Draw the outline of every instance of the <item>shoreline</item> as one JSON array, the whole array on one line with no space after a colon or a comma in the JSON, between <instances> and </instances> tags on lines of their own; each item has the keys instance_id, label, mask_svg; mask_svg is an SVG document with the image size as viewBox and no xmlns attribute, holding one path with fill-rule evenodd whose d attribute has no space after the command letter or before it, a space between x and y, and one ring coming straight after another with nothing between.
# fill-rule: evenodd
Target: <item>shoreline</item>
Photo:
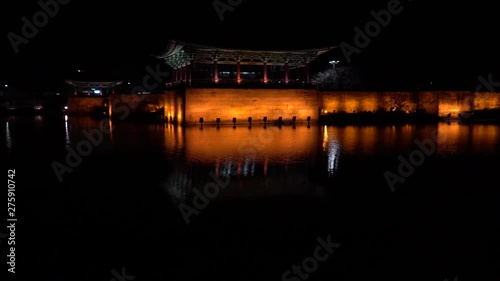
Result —
<instances>
[{"instance_id":1,"label":"shoreline","mask_svg":"<svg viewBox=\"0 0 500 281\"><path fill-rule=\"evenodd\" d=\"M389 112L331 113L319 115L318 120L311 120L310 122L303 120L294 122L291 120L285 119L280 122L273 120L266 123L256 120L252 122L252 125L287 126L315 124L323 126L326 125L340 126L351 125L375 125L379 126L388 125L419 125L457 122L461 124L500 124L500 109L493 109L489 110L482 110L461 114L457 117L447 116L438 116L437 114L417 113ZM87 116L98 119L109 118L107 114L83 113L67 112L64 110L32 110L0 111L0 116L5 117L21 116L23 117L36 116L60 118L64 118L65 115L70 116ZM114 121L125 122L137 122L155 124L173 124L185 126L199 126L201 123L181 123L169 122L157 112L137 112L132 114L123 121L118 118L110 118ZM235 125L248 127L249 123L240 121ZM234 126L234 123L220 123L220 126ZM204 123L204 125L217 125L217 123L209 121Z\"/></svg>"}]
</instances>

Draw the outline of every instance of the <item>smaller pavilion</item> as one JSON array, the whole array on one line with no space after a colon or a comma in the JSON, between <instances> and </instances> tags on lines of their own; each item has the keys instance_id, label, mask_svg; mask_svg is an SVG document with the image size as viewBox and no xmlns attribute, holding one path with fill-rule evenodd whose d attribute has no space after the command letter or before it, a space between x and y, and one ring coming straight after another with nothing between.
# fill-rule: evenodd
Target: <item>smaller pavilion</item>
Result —
<instances>
[{"instance_id":1,"label":"smaller pavilion","mask_svg":"<svg viewBox=\"0 0 500 281\"><path fill-rule=\"evenodd\" d=\"M116 86L120 85L124 82L122 81L97 82L85 81L66 80L66 83L73 86L74 91L73 92L74 96L97 96L101 97L101 96L105 97L114 94L115 88Z\"/></svg>"}]
</instances>

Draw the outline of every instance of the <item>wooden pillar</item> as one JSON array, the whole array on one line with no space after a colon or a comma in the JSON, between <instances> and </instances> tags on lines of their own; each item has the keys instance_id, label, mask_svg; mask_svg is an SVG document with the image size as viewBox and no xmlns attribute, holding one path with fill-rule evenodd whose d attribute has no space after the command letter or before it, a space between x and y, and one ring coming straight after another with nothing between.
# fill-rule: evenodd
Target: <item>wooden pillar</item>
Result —
<instances>
[{"instance_id":1,"label":"wooden pillar","mask_svg":"<svg viewBox=\"0 0 500 281\"><path fill-rule=\"evenodd\" d=\"M263 83L266 84L268 83L267 65L267 64L265 61L263 64Z\"/></svg>"},{"instance_id":2,"label":"wooden pillar","mask_svg":"<svg viewBox=\"0 0 500 281\"><path fill-rule=\"evenodd\" d=\"M174 82L175 84L178 80L179 73L178 68L175 68L174 71Z\"/></svg>"},{"instance_id":3,"label":"wooden pillar","mask_svg":"<svg viewBox=\"0 0 500 281\"><path fill-rule=\"evenodd\" d=\"M214 76L213 74L214 79L214 83L218 83L219 82L218 75L218 69L217 60L214 60Z\"/></svg>"},{"instance_id":4,"label":"wooden pillar","mask_svg":"<svg viewBox=\"0 0 500 281\"><path fill-rule=\"evenodd\" d=\"M193 63L193 62L191 59L189 66L188 64L188 83L191 84L192 80Z\"/></svg>"},{"instance_id":5,"label":"wooden pillar","mask_svg":"<svg viewBox=\"0 0 500 281\"><path fill-rule=\"evenodd\" d=\"M238 59L237 64L237 83L240 84L241 82L241 63Z\"/></svg>"},{"instance_id":6,"label":"wooden pillar","mask_svg":"<svg viewBox=\"0 0 500 281\"><path fill-rule=\"evenodd\" d=\"M287 84L289 83L289 67L288 63L285 63L284 68L285 72L284 83Z\"/></svg>"}]
</instances>

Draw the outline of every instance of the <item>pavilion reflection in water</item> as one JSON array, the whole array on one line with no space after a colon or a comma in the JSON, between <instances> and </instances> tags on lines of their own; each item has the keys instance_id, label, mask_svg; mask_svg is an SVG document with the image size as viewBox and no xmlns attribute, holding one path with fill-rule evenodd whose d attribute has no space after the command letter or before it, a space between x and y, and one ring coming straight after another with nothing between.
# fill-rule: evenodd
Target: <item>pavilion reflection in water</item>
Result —
<instances>
[{"instance_id":1,"label":"pavilion reflection in water","mask_svg":"<svg viewBox=\"0 0 500 281\"><path fill-rule=\"evenodd\" d=\"M200 188L215 178L228 182L231 187L226 189L225 196L241 196L261 194L306 193L315 192L318 185L311 183L310 171L316 169L318 149L321 140L318 127L308 127L304 125L293 128L289 126L284 126L280 128L276 126L256 126L251 128L243 127L234 128L229 126L217 128L213 126L207 126L202 129L198 127L184 127L168 126L165 130L165 137L166 149L171 155L180 151L178 165L165 184L168 188L168 193L180 199L184 198L184 192L195 187Z\"/></svg>"},{"instance_id":2,"label":"pavilion reflection in water","mask_svg":"<svg viewBox=\"0 0 500 281\"><path fill-rule=\"evenodd\" d=\"M432 135L437 131L440 142L436 144L435 155L439 157L466 154L484 154L497 152L500 135L500 125L467 125L439 123L438 125L417 126L413 125L393 126L332 126L314 127L299 126L294 129L287 125L282 128L270 127L266 130L261 127L248 128L244 127L222 127L218 129L214 127L182 127L168 126L165 130L165 142L167 151L183 158L179 161L187 166L182 169L188 173L173 176L180 179L178 183L185 186L179 190L190 189L195 181L202 185L211 179L207 177L196 180L201 174L213 171L216 176L222 178L246 178L247 182L261 187L263 181L267 184L280 184L284 181L271 182L274 179L288 176L303 185L310 179L309 175L312 170L321 170L320 174L335 177L343 155L356 155L392 157L396 160L398 155L407 155L416 148L415 140L432 139ZM205 170L196 167L205 166Z\"/></svg>"}]
</instances>

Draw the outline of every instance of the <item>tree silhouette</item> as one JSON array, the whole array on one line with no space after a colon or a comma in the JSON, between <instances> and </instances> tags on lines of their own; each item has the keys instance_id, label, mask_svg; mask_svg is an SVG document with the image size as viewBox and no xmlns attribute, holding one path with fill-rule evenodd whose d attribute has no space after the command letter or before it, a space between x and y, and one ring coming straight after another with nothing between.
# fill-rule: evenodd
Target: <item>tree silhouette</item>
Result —
<instances>
[{"instance_id":1,"label":"tree silhouette","mask_svg":"<svg viewBox=\"0 0 500 281\"><path fill-rule=\"evenodd\" d=\"M316 82L317 88L323 90L360 90L362 85L360 72L352 66L343 66L339 67L331 68L317 73L311 79Z\"/></svg>"}]
</instances>

